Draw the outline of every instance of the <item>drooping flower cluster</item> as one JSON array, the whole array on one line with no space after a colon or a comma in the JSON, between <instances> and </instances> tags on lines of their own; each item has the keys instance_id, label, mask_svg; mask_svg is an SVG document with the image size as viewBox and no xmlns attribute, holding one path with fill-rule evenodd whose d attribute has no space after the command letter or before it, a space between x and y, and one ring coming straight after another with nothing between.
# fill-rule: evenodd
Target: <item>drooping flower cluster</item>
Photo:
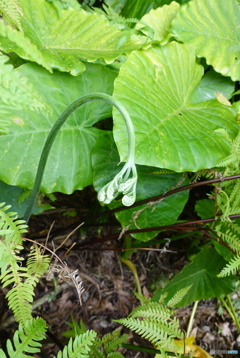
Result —
<instances>
[{"instance_id":1,"label":"drooping flower cluster","mask_svg":"<svg viewBox=\"0 0 240 358\"><path fill-rule=\"evenodd\" d=\"M98 196L98 200L104 204L108 204L120 194L123 194L122 203L126 206L130 206L134 203L136 199L136 195L137 175L136 167L131 157L129 160L125 164L119 173L107 184L99 191Z\"/></svg>"}]
</instances>

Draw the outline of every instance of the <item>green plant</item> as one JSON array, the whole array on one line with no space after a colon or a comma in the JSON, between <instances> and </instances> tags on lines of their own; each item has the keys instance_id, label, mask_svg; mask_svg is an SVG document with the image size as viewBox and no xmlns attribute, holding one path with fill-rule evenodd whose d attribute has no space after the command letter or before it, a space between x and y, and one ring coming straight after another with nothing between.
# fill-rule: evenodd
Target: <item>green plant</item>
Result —
<instances>
[{"instance_id":1,"label":"green plant","mask_svg":"<svg viewBox=\"0 0 240 358\"><path fill-rule=\"evenodd\" d=\"M239 206L240 202L239 133L240 28L239 23L240 13L239 0L207 0L177 1L163 0L130 2L123 0L107 0L102 8L93 8L95 1L57 0L10 0L0 0L0 49L2 53L0 60L0 134L0 194L7 191L9 200L17 209L16 196L24 197L35 186L29 202L22 203L19 212L27 211L24 218L29 219L38 189L43 194L58 192L69 194L93 184L99 200L106 203L109 211L100 212L98 218L113 212L122 227L121 236L127 236L133 250L150 243L165 245L165 241L157 235L167 230L173 232L170 240L195 237L197 245L190 243L188 247L196 250L189 255L191 262L160 292L155 292L155 298L168 291L168 300L187 285L186 280L194 272L194 285L178 305L183 305L198 300L230 294L234 289L234 282L238 280L239 262ZM189 214L184 208L188 203L190 190L202 185L208 186L208 195L196 201L195 212L191 212L191 221L186 220ZM133 123L135 138L132 142L121 113L109 106L118 103L129 113ZM108 118L113 118L113 130L103 130L103 126L94 124L105 119L110 129ZM101 106L92 101L96 94L106 100ZM13 278L19 268L13 262L9 278ZM21 282L21 286L29 299L33 295ZM123 208L118 193L124 194L123 203L131 206ZM26 270L20 270L20 277L29 277ZM42 152L42 157L36 178L38 160ZM74 112L65 124L65 116ZM202 290L200 284L204 280L206 289ZM86 104L75 110L81 103L89 100ZM184 230L184 234L175 233L175 230ZM138 172L137 187L135 164Z\"/></svg>"},{"instance_id":2,"label":"green plant","mask_svg":"<svg viewBox=\"0 0 240 358\"><path fill-rule=\"evenodd\" d=\"M94 93L81 97L73 102L59 117L50 131L43 148L40 159L32 192L30 199L30 202L24 216L24 218L27 222L32 213L32 210L36 202L37 197L44 173L45 168L50 151L57 135L62 126L72 113L83 104L95 100L101 99L108 102L116 107L122 115L125 121L128 133L129 146L128 149L128 157L126 163L117 175L99 191L98 196L99 201L108 204L121 193L124 195L122 201L124 205L129 206L135 202L136 192L137 173L134 161L135 149L135 138L133 126L130 118L126 110L122 107L121 103L115 100L108 95L100 93ZM129 179L130 174L133 176Z\"/></svg>"},{"instance_id":3,"label":"green plant","mask_svg":"<svg viewBox=\"0 0 240 358\"><path fill-rule=\"evenodd\" d=\"M28 256L26 267L19 264L24 259L19 255L23 247L23 240L21 236L26 230L26 226L23 220L18 220L14 213L8 212L9 206L6 207L1 204L0 211L0 234L1 256L0 264L1 272L0 279L4 287L12 285L6 296L8 301L9 307L13 311L15 319L19 322L19 327L15 332L13 338L13 342L8 339L6 349L7 354L0 348L0 358L29 357L28 353L36 353L40 351L41 343L45 336L47 327L46 321L38 317L33 319L31 310L34 294L34 289L40 278L46 270L53 271L49 264L50 258L42 254L39 248L40 244L34 246ZM115 351L126 342L128 335L125 334L121 335L120 329L105 335L100 339L97 336L96 332L88 330L82 321L79 325L72 318L72 323L69 323L71 330L65 332L64 336L70 338L68 342L61 351L58 352L56 358L84 357L95 358L123 358L122 353ZM144 321L132 321L130 318L117 321L132 329L142 333L143 337L148 338L150 342L155 343L164 352L166 348L174 351L173 338L177 337L182 338L184 334L178 329L179 323L175 318L171 319L172 311L160 304L150 302L142 296L141 299L146 302L134 310L131 314L132 319L140 315L147 319ZM64 273L65 278L73 278L73 276L59 258L61 268ZM178 293L172 301L172 304L176 304L183 295L187 292L188 288L183 291Z\"/></svg>"},{"instance_id":4,"label":"green plant","mask_svg":"<svg viewBox=\"0 0 240 358\"><path fill-rule=\"evenodd\" d=\"M13 312L16 320L19 324L19 328L14 332L13 343L8 339L6 349L9 357L14 358L25 357L29 357L28 353L35 353L40 351L41 344L40 341L44 339L47 327L46 322L41 318L33 318L31 310L34 294L34 289L40 278L49 267L50 257L42 254L38 246L35 245L28 256L26 267L22 265L23 258L19 255L23 247L23 240L21 236L26 230L26 226L23 220L17 220L16 213L8 212L9 206L0 206L0 240L1 254L0 261L1 274L0 279L3 284L3 287L12 286L6 296L10 308ZM80 329L75 323L75 332L74 339L70 338L68 343L63 350L58 352L56 358L65 357L108 357L117 358L121 357L120 353L113 355L113 353L126 338L126 336L119 337L120 331L104 337L101 340L96 337L96 332L87 330L83 324ZM67 267L63 265L62 269L65 273L65 276L72 277ZM6 358L7 356L1 348L0 351L0 358ZM103 345L105 354L98 352L98 348Z\"/></svg>"},{"instance_id":5,"label":"green plant","mask_svg":"<svg viewBox=\"0 0 240 358\"><path fill-rule=\"evenodd\" d=\"M117 321L122 324L134 331L151 342L158 349L163 352L170 351L175 351L174 342L174 338L183 339L184 336L182 331L179 328L179 324L178 320L174 317L172 318L173 313L171 310L156 302L146 302L132 311L128 317ZM143 319L138 319L139 316Z\"/></svg>"}]
</instances>

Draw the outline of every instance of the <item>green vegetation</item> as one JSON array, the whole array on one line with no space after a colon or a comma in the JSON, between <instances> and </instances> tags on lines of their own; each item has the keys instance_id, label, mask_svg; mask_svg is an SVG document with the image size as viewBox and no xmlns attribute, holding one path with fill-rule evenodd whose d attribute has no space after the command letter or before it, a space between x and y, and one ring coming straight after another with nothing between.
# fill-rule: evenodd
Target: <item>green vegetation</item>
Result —
<instances>
[{"instance_id":1,"label":"green vegetation","mask_svg":"<svg viewBox=\"0 0 240 358\"><path fill-rule=\"evenodd\" d=\"M185 230L185 237L196 237L196 243L189 244L189 263L162 288L155 291L151 302L144 302L126 318L118 321L154 343L155 351L164 356L170 350L181 356L174 344L174 338L183 339L182 332L169 307L181 307L200 300L218 297L240 330L240 320L230 295L236 288L240 263L240 134L239 130L240 88L240 8L238 0L164 0L146 1L106 0L101 6L94 1L60 0L0 0L0 200L7 203L0 206L0 253L1 281L4 287L10 287L6 297L19 326L13 338L13 344L9 339L6 351L0 350L0 357L26 357L38 351L47 328L43 318L33 318L31 312L35 286L49 265L50 257L42 254L40 245L34 245L25 264L21 255L25 241L22 237L27 228L26 223L32 213L38 192L48 195L57 192L68 194L92 185L99 201L106 206L99 208L101 216L114 213L122 228L122 235L127 236L126 245L134 250L145 245L165 245L166 241L158 238L158 234L167 230ZM68 344L56 357L99 357L118 358L123 356L115 350L124 343L126 337L114 332L108 337L97 338L97 333L73 321L72 326L78 333L71 336ZM190 189L205 185L208 189L208 195L194 202L193 220L187 218L184 209L189 202ZM67 271L68 275L81 295L81 283L75 274ZM112 117L113 129L105 129L98 121L107 120L108 127ZM174 231L170 240L181 240L182 236ZM150 317L159 314L158 323ZM109 346L109 341L117 343Z\"/></svg>"}]
</instances>

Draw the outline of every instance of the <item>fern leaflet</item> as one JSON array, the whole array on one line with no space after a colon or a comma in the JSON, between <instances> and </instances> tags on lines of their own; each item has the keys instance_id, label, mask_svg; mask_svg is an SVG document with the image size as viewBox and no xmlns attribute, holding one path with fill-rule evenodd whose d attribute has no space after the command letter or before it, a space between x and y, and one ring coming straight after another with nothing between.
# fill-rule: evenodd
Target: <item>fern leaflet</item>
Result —
<instances>
[{"instance_id":1,"label":"fern leaflet","mask_svg":"<svg viewBox=\"0 0 240 358\"><path fill-rule=\"evenodd\" d=\"M140 317L144 318L148 318L168 320L172 315L172 311L157 302L150 302L143 305L141 305L135 308L129 315L129 317L135 318Z\"/></svg>"},{"instance_id":2,"label":"fern leaflet","mask_svg":"<svg viewBox=\"0 0 240 358\"><path fill-rule=\"evenodd\" d=\"M59 351L56 358L88 358L89 356L90 351L96 337L96 332L92 331L88 331L76 337L74 340L71 337L67 346L64 347L63 351Z\"/></svg>"},{"instance_id":3,"label":"fern leaflet","mask_svg":"<svg viewBox=\"0 0 240 358\"><path fill-rule=\"evenodd\" d=\"M34 289L39 278L48 266L49 258L40 254L40 250L37 248L31 252L27 263L27 267L21 267L21 262L23 259L19 254L20 250L22 250L22 239L21 235L25 232L27 226L23 220L18 220L16 214L11 212L7 212L9 206L4 206L4 204L0 204L0 235L3 235L0 239L0 264L1 272L0 279L3 284L3 288L13 283L13 287L8 292L6 296L10 308L13 312L16 319L25 329L26 322L31 320L32 316L31 311L31 302L33 301Z\"/></svg>"},{"instance_id":4,"label":"fern leaflet","mask_svg":"<svg viewBox=\"0 0 240 358\"><path fill-rule=\"evenodd\" d=\"M21 23L21 18L23 15L23 13L21 8L19 5L18 0L0 0L0 12L3 16L4 19L10 24L21 30L22 30Z\"/></svg>"},{"instance_id":5,"label":"fern leaflet","mask_svg":"<svg viewBox=\"0 0 240 358\"><path fill-rule=\"evenodd\" d=\"M26 322L24 327L20 324L18 330L14 333L13 340L13 344L9 339L7 342L7 351L9 358L29 358L29 355L24 353L36 353L40 351L39 347L41 347L41 343L37 342L44 338L46 330L46 322L40 318L35 318L37 319L32 319ZM4 352L0 349L0 358L7 358Z\"/></svg>"},{"instance_id":6,"label":"fern leaflet","mask_svg":"<svg viewBox=\"0 0 240 358\"><path fill-rule=\"evenodd\" d=\"M101 340L101 345L103 345L104 349L104 353L105 353L107 357L112 353L118 348L123 344L121 343L126 343L128 336L127 334L123 334L122 336L120 330L116 330L103 336Z\"/></svg>"},{"instance_id":7,"label":"fern leaflet","mask_svg":"<svg viewBox=\"0 0 240 358\"><path fill-rule=\"evenodd\" d=\"M71 338L70 337L76 338L75 337L77 336L86 332L87 332L87 330L86 326L82 320L80 320L79 324L75 321L73 317L72 318L72 322L66 322L67 324L71 329L63 333L63 336Z\"/></svg>"},{"instance_id":8,"label":"fern leaflet","mask_svg":"<svg viewBox=\"0 0 240 358\"><path fill-rule=\"evenodd\" d=\"M225 220L220 223L220 224L216 226L215 230L218 236L231 247L234 251L239 252L240 252L240 228L237 223Z\"/></svg>"},{"instance_id":9,"label":"fern leaflet","mask_svg":"<svg viewBox=\"0 0 240 358\"><path fill-rule=\"evenodd\" d=\"M6 62L10 59L6 56L0 54L0 82L1 90L0 97L3 104L7 106L12 105L17 109L21 109L25 106L29 106L32 110L45 110L50 111L45 102L38 93L27 80L19 74L18 69L14 70L12 65ZM24 37L24 35L16 30L10 28L0 22L0 36L10 36L10 31L12 36L15 40L20 36ZM2 124L4 130L6 131L6 125ZM15 33L19 34L17 38ZM23 41L27 42L26 41L25 37ZM4 114L4 108L3 111Z\"/></svg>"},{"instance_id":10,"label":"fern leaflet","mask_svg":"<svg viewBox=\"0 0 240 358\"><path fill-rule=\"evenodd\" d=\"M116 322L119 322L140 335L144 338L149 340L149 341L160 349L163 355L166 350L174 351L174 338L178 338L183 339L183 332L179 328L179 322L174 316L172 319L173 311L166 307L162 304L158 302L146 302L136 308L130 313L128 317L124 319L116 320Z\"/></svg>"},{"instance_id":11,"label":"fern leaflet","mask_svg":"<svg viewBox=\"0 0 240 358\"><path fill-rule=\"evenodd\" d=\"M46 255L42 255L39 247L35 246L36 247L32 247L30 254L28 255L27 266L27 271L28 277L26 281L26 285L27 284L34 286L39 282L39 279L48 268L49 267L50 257Z\"/></svg>"},{"instance_id":12,"label":"fern leaflet","mask_svg":"<svg viewBox=\"0 0 240 358\"><path fill-rule=\"evenodd\" d=\"M112 352L108 354L107 357L108 358L124 358L124 356L119 352Z\"/></svg>"},{"instance_id":13,"label":"fern leaflet","mask_svg":"<svg viewBox=\"0 0 240 358\"><path fill-rule=\"evenodd\" d=\"M222 271L216 276L220 277L224 277L233 274L235 274L238 269L239 271L240 265L240 254L236 256L222 269Z\"/></svg>"},{"instance_id":14,"label":"fern leaflet","mask_svg":"<svg viewBox=\"0 0 240 358\"><path fill-rule=\"evenodd\" d=\"M190 285L182 289L177 292L176 293L168 302L167 305L169 307L175 307L182 299L187 293L192 286L193 285Z\"/></svg>"}]
</instances>

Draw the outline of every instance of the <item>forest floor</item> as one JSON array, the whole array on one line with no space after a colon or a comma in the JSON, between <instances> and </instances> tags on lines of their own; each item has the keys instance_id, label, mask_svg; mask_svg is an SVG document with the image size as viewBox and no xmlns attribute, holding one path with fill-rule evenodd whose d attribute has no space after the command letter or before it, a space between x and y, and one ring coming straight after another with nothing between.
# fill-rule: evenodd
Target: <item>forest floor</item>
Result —
<instances>
[{"instance_id":1,"label":"forest floor","mask_svg":"<svg viewBox=\"0 0 240 358\"><path fill-rule=\"evenodd\" d=\"M71 206L71 197L75 202L79 197L66 196L60 195L59 208L32 217L29 226L29 232L26 236L44 245L48 236L48 247L55 251L68 266L73 271L77 270L83 282L82 304L80 305L76 289L68 282L64 282L58 274L55 280L48 281L46 277L42 278L36 289L36 294L34 304L34 315L40 316L46 320L48 325L48 333L41 352L33 357L54 357L59 349L65 344L66 340L61 334L70 328L65 322L71 322L71 316L77 321L83 320L88 329L93 329L101 336L118 328L124 328L112 320L126 317L139 303L134 294L136 287L132 272L121 262L120 257L124 238L104 241L103 239L120 229L113 217L108 221L108 225L101 227L90 226L81 228L68 237L74 225L91 205L91 201L80 197L79 207L82 208L77 213L77 217L72 217L65 212L73 212ZM220 306L216 299L199 301L194 320L191 335L195 337L196 343L209 353L215 350L220 352L211 355L216 358L234 357L238 355L226 354L226 351L234 349L240 351L240 335L228 314ZM173 252L160 252L152 250L146 245L146 250L139 250L133 253L130 258L136 267L141 286L142 293L147 297L151 297L155 289L178 273L188 261L186 259L186 242L172 241L168 249ZM11 338L17 324L11 322L11 313L7 308L5 297L7 289L0 289L0 347L4 348L7 338ZM180 321L182 329L186 332L192 309L192 305L177 310L177 316ZM132 358L145 358L154 356L142 352L122 350L123 357ZM144 346L148 346L148 342L131 333L128 343ZM63 247L56 249L65 241ZM63 210L63 200L65 209Z\"/></svg>"}]
</instances>

